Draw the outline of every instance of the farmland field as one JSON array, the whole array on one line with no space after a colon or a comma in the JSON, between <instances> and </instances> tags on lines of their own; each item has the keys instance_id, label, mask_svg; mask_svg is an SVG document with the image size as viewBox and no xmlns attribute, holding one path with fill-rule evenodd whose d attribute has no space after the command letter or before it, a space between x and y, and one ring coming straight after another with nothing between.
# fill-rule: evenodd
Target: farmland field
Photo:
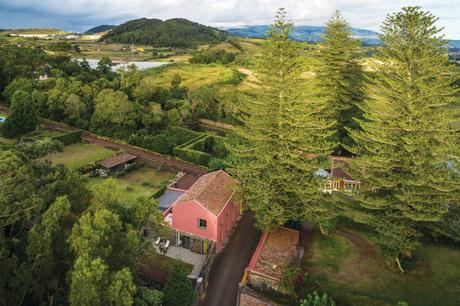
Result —
<instances>
[{"instance_id":1,"label":"farmland field","mask_svg":"<svg viewBox=\"0 0 460 306\"><path fill-rule=\"evenodd\" d=\"M226 66L217 64L202 65L200 64L176 64L178 65L165 66L161 68L153 69L147 72L149 76L147 77L152 86L169 86L175 74L182 76L182 81L181 85L185 86L193 90L205 85L209 85L218 81L227 80L232 77L232 69Z\"/></svg>"},{"instance_id":2,"label":"farmland field","mask_svg":"<svg viewBox=\"0 0 460 306\"><path fill-rule=\"evenodd\" d=\"M49 154L43 157L42 160L47 160L54 164L63 164L67 167L74 170L79 168L93 163L111 156L115 154L115 152L111 150L96 145L84 143L75 143L77 144L72 144L65 147L64 148L63 152L58 152Z\"/></svg>"}]
</instances>

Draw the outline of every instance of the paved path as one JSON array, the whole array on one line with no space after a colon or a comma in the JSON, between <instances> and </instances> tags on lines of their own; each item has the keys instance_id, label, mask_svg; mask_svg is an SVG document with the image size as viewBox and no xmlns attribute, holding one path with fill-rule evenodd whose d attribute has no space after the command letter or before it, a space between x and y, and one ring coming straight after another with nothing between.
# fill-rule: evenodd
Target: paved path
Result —
<instances>
[{"instance_id":1,"label":"paved path","mask_svg":"<svg viewBox=\"0 0 460 306\"><path fill-rule=\"evenodd\" d=\"M234 306L236 302L239 283L257 245L260 237L260 232L253 227L255 220L252 212L247 212L241 219L224 250L215 260L210 273L209 281L204 300L199 304L202 306Z\"/></svg>"}]
</instances>

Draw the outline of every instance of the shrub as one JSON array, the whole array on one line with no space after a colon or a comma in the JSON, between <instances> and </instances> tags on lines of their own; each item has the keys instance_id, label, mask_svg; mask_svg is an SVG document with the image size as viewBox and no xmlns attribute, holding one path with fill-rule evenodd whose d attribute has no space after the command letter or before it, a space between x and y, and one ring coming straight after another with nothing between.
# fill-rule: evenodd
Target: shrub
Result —
<instances>
[{"instance_id":1,"label":"shrub","mask_svg":"<svg viewBox=\"0 0 460 306\"><path fill-rule=\"evenodd\" d=\"M58 135L51 138L54 140L56 140L61 142L65 145L67 145L75 143L80 141L81 139L82 131L80 130L72 132L71 132L60 135Z\"/></svg>"},{"instance_id":2,"label":"shrub","mask_svg":"<svg viewBox=\"0 0 460 306\"><path fill-rule=\"evenodd\" d=\"M163 301L164 294L161 291L144 287L137 287L137 292L134 298L134 306L161 306Z\"/></svg>"},{"instance_id":3,"label":"shrub","mask_svg":"<svg viewBox=\"0 0 460 306\"><path fill-rule=\"evenodd\" d=\"M227 165L223 159L217 158L212 157L209 161L208 166L208 170L211 172L218 170L226 170L224 169L228 166Z\"/></svg>"},{"instance_id":4,"label":"shrub","mask_svg":"<svg viewBox=\"0 0 460 306\"><path fill-rule=\"evenodd\" d=\"M42 157L49 153L55 152L57 151L62 152L64 146L62 142L48 138L41 140L37 140L33 142L24 142L17 145L17 150L25 155L30 159L34 159Z\"/></svg>"},{"instance_id":5,"label":"shrub","mask_svg":"<svg viewBox=\"0 0 460 306\"><path fill-rule=\"evenodd\" d=\"M335 306L335 302L330 298L328 297L326 293L321 294L315 291L313 294L309 294L306 299L305 299L301 301L301 306Z\"/></svg>"}]
</instances>

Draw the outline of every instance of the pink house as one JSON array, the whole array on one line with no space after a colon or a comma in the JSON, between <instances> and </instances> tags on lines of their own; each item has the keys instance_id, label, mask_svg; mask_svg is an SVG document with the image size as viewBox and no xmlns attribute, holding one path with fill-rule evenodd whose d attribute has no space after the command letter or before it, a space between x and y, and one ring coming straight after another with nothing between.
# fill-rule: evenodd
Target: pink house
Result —
<instances>
[{"instance_id":1,"label":"pink house","mask_svg":"<svg viewBox=\"0 0 460 306\"><path fill-rule=\"evenodd\" d=\"M238 184L238 181L229 176L226 172L219 170L202 176L181 196L164 213L165 219L171 226L175 233L175 244L193 251L205 254L209 252L211 246L215 245L217 253L221 250L239 217L241 212L241 202L237 200L235 195Z\"/></svg>"}]
</instances>

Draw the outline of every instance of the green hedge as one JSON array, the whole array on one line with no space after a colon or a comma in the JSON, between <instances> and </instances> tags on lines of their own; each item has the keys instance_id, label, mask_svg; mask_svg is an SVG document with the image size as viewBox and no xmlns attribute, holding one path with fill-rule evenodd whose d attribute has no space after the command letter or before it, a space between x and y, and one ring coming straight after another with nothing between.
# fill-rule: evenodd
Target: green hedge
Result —
<instances>
[{"instance_id":1,"label":"green hedge","mask_svg":"<svg viewBox=\"0 0 460 306\"><path fill-rule=\"evenodd\" d=\"M152 195L152 198L157 199L164 194L167 189L167 184L164 185L160 188L162 189L160 189Z\"/></svg>"},{"instance_id":2,"label":"green hedge","mask_svg":"<svg viewBox=\"0 0 460 306\"><path fill-rule=\"evenodd\" d=\"M199 137L205 136L205 134L191 130L179 127L170 127L161 133L154 136L148 135L143 137L142 144L143 147L153 151L165 154L173 154L173 148L179 145L186 143L195 139Z\"/></svg>"},{"instance_id":3,"label":"green hedge","mask_svg":"<svg viewBox=\"0 0 460 306\"><path fill-rule=\"evenodd\" d=\"M81 139L82 132L81 130L77 130L77 131L66 133L61 135L55 136L50 139L55 140L62 142L65 145L67 145L75 143L80 141Z\"/></svg>"},{"instance_id":4,"label":"green hedge","mask_svg":"<svg viewBox=\"0 0 460 306\"><path fill-rule=\"evenodd\" d=\"M205 134L173 148L173 154L186 161L204 166L208 166L209 162L212 157L224 158L228 154L223 144L226 138L213 135L207 135Z\"/></svg>"}]
</instances>

